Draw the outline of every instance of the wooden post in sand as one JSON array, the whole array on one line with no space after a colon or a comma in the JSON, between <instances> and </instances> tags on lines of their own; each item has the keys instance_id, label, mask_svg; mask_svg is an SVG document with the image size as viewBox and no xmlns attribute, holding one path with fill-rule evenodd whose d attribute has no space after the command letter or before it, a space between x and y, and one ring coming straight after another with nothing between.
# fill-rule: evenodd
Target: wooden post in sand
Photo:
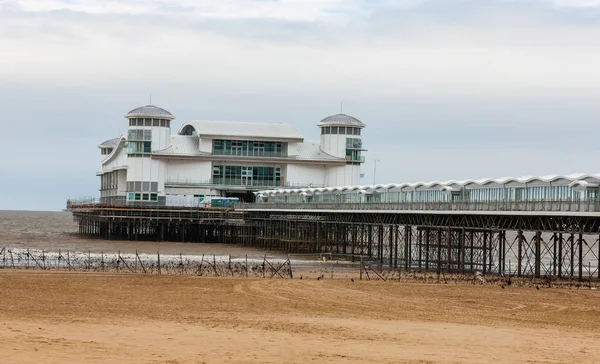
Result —
<instances>
[{"instance_id":1,"label":"wooden post in sand","mask_svg":"<svg viewBox=\"0 0 600 364\"><path fill-rule=\"evenodd\" d=\"M216 258L214 254L213 255L213 267L215 274L215 276L219 276L217 271L216 264Z\"/></svg>"},{"instance_id":2,"label":"wooden post in sand","mask_svg":"<svg viewBox=\"0 0 600 364\"><path fill-rule=\"evenodd\" d=\"M201 260L198 270L198 275L201 276L202 276L202 270L204 258L204 253L201 258Z\"/></svg>"},{"instance_id":3,"label":"wooden post in sand","mask_svg":"<svg viewBox=\"0 0 600 364\"><path fill-rule=\"evenodd\" d=\"M288 257L287 261L289 269L289 275L292 280L293 278L292 266L289 254L287 255L287 259Z\"/></svg>"},{"instance_id":4,"label":"wooden post in sand","mask_svg":"<svg viewBox=\"0 0 600 364\"><path fill-rule=\"evenodd\" d=\"M363 257L364 256L360 255L360 261L359 276L359 280L362 280L363 276Z\"/></svg>"},{"instance_id":5,"label":"wooden post in sand","mask_svg":"<svg viewBox=\"0 0 600 364\"><path fill-rule=\"evenodd\" d=\"M161 275L161 268L160 257L160 253L161 252L157 251L157 255L158 259L157 263L158 265L158 274Z\"/></svg>"}]
</instances>

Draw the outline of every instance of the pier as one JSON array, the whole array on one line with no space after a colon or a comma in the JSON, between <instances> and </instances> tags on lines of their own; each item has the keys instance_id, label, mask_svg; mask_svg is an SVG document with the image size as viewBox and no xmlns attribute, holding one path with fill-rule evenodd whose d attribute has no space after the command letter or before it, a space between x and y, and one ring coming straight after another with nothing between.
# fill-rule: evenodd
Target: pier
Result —
<instances>
[{"instance_id":1,"label":"pier","mask_svg":"<svg viewBox=\"0 0 600 364\"><path fill-rule=\"evenodd\" d=\"M564 278L581 280L600 280L600 213L587 211L589 205L579 205L583 211L508 211L432 209L424 210L390 209L390 204L365 204L359 209L328 205L289 204L285 206L258 204L243 204L234 209L196 208L89 204L71 205L69 209L78 223L81 234L107 239L229 243L293 253L328 253L361 256L383 269L426 270L441 272L496 274L537 278Z\"/></svg>"}]
</instances>

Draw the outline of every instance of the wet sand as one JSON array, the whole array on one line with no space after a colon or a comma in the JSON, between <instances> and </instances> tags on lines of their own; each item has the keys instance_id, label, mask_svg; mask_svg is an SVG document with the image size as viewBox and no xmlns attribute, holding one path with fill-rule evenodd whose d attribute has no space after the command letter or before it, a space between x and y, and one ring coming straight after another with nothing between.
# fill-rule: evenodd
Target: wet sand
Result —
<instances>
[{"instance_id":1,"label":"wet sand","mask_svg":"<svg viewBox=\"0 0 600 364\"><path fill-rule=\"evenodd\" d=\"M0 271L1 302L0 319L0 362L23 363L35 362L54 363L285 363L485 363L490 362L527 363L595 363L600 355L600 292L587 290L519 288L515 287L430 285L382 282L352 282L348 280L285 280L122 275L18 271Z\"/></svg>"}]
</instances>

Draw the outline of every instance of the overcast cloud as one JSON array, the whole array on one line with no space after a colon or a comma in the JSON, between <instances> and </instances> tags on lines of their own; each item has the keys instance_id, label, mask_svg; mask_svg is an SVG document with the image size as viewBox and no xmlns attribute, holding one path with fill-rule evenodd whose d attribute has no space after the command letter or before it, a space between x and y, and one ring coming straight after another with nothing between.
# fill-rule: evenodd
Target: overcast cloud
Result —
<instances>
[{"instance_id":1,"label":"overcast cloud","mask_svg":"<svg viewBox=\"0 0 600 364\"><path fill-rule=\"evenodd\" d=\"M600 171L594 162L600 151L597 135L600 113L600 0L325 0L203 1L181 0L63 0L0 0L0 100L2 140L0 147L0 209L56 210L62 208L67 197L98 195L99 143L126 130L125 112L147 103L151 92L153 103L175 113L174 134L184 120L195 119L283 122L295 124L309 141L318 139L317 121L341 109L368 124L362 139L367 147L364 184L373 183L373 159L378 159L376 182L402 182Z\"/></svg>"}]
</instances>

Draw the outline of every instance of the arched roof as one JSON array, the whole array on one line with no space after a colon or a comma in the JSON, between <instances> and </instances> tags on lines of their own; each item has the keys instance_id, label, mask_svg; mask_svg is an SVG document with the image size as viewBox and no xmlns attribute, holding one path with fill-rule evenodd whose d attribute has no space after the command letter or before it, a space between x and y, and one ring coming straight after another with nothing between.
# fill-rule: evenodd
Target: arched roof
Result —
<instances>
[{"instance_id":1,"label":"arched roof","mask_svg":"<svg viewBox=\"0 0 600 364\"><path fill-rule=\"evenodd\" d=\"M362 127L366 125L359 120L349 115L343 114L336 114L327 117L322 120L317 124L318 126L333 125L346 125Z\"/></svg>"},{"instance_id":2,"label":"arched roof","mask_svg":"<svg viewBox=\"0 0 600 364\"><path fill-rule=\"evenodd\" d=\"M470 189L513 187L563 186L569 186L573 188L583 188L590 187L597 188L600 184L600 173L596 174L586 174L579 173L567 175L527 176L515 178L511 177L506 177L494 179L490 178L464 180L458 181L440 181L391 184L344 186L333 186L321 188L296 189L280 190L267 190L259 192L264 195L281 194L297 194L301 192L310 193L335 192L345 192L370 193L374 191L382 192L385 191L418 191L433 190L440 191L447 193L459 191L463 188Z\"/></svg>"},{"instance_id":3,"label":"arched roof","mask_svg":"<svg viewBox=\"0 0 600 364\"><path fill-rule=\"evenodd\" d=\"M152 105L145 105L147 106L142 106L134 109L129 112L125 115L125 118L145 117L166 119L171 121L176 117L166 110L162 108Z\"/></svg>"},{"instance_id":4,"label":"arched roof","mask_svg":"<svg viewBox=\"0 0 600 364\"><path fill-rule=\"evenodd\" d=\"M114 138L105 141L98 145L98 148L112 148L116 147L119 143L120 142L120 138Z\"/></svg>"},{"instance_id":5,"label":"arched roof","mask_svg":"<svg viewBox=\"0 0 600 364\"><path fill-rule=\"evenodd\" d=\"M106 157L101 163L104 164L108 162L114 158L119 154L121 148L122 148L126 145L127 137L126 139L127 134L122 134L118 139L117 137L117 142L111 153L108 155Z\"/></svg>"}]
</instances>

